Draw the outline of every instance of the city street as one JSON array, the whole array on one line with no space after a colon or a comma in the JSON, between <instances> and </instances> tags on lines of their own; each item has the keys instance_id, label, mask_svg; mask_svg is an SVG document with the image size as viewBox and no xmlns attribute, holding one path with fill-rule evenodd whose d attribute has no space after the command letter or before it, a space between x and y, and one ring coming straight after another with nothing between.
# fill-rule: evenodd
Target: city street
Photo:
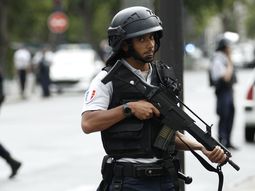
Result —
<instances>
[{"instance_id":1,"label":"city street","mask_svg":"<svg viewBox=\"0 0 255 191\"><path fill-rule=\"evenodd\" d=\"M0 191L95 191L97 186L101 179L100 170L101 160L104 154L99 133L85 135L82 131L80 125L80 117L83 99L83 93L68 93L60 95L55 94L48 99L42 99L36 89L36 93L32 94L25 100L21 100L11 95L1 109L0 118L0 142L9 149L12 155L23 162L23 164L16 178L10 181L7 177L10 173L10 169L3 160L0 160ZM243 110L242 106L248 81L250 74L250 70L241 70L237 72L238 78L238 82L235 87L236 117L233 132L233 143L240 149L237 151L233 151L233 161L239 165L241 170L237 171L228 164L223 166L224 180L224 191L249 191L254 190L255 184L255 175L253 163L255 160L255 144L249 144L244 141ZM213 136L216 137L217 127L217 117L215 114L215 100L213 89L208 86L208 77L206 71L201 70L197 71L185 71L184 76L184 102L204 120L210 125L213 124L212 131ZM213 191L217 190L218 182L217 174L208 172L190 152L185 152L185 174L191 176L193 180L192 184L186 186L186 191ZM204 127L201 123L197 124L202 128Z\"/></svg>"},{"instance_id":2,"label":"city street","mask_svg":"<svg viewBox=\"0 0 255 191\"><path fill-rule=\"evenodd\" d=\"M237 73L238 82L235 86L235 100L236 112L233 130L232 141L239 149L238 151L232 151L232 160L240 166L240 171L237 171L228 164L222 167L224 178L224 184L223 191L250 191L254 190L255 184L255 177L254 168L252 164L255 159L254 149L255 145L246 143L244 139L244 130L243 103L247 89L250 77L250 70L238 70ZM212 131L213 136L216 137L217 127L217 117L215 113L215 103L214 90L208 86L207 73L204 71L192 72L185 72L184 79L185 95L184 99L186 104L192 108L200 117L210 125L213 124ZM187 175L192 176L193 180L193 184L185 186L187 191L203 191L201 190L213 191L217 190L218 182L218 174L207 171L190 152L186 152L185 158L186 172ZM202 124L198 123L200 127L204 127Z\"/></svg>"}]
</instances>

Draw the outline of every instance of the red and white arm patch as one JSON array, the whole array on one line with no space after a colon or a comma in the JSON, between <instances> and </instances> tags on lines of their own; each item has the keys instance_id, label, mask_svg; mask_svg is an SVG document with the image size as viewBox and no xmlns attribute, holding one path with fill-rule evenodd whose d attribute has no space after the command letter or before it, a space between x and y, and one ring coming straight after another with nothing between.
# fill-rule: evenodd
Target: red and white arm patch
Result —
<instances>
[{"instance_id":1,"label":"red and white arm patch","mask_svg":"<svg viewBox=\"0 0 255 191\"><path fill-rule=\"evenodd\" d=\"M85 94L85 103L88 103L92 101L96 96L96 90L94 89L90 90L88 90Z\"/></svg>"}]
</instances>

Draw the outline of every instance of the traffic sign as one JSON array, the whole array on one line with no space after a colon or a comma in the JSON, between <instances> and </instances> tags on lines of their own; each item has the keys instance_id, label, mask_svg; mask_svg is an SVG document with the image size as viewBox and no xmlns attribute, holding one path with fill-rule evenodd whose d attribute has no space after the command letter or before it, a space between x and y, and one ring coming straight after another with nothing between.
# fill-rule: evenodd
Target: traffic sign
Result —
<instances>
[{"instance_id":1,"label":"traffic sign","mask_svg":"<svg viewBox=\"0 0 255 191\"><path fill-rule=\"evenodd\" d=\"M68 27L68 17L63 12L59 11L55 12L54 12L49 16L48 21L48 26L51 32L56 33L62 33L66 31Z\"/></svg>"}]
</instances>

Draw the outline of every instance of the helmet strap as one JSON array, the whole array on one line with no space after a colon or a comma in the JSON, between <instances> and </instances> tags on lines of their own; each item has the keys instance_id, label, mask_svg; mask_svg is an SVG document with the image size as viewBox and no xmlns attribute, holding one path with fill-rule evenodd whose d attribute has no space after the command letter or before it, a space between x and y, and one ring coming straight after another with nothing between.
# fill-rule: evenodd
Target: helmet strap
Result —
<instances>
[{"instance_id":1,"label":"helmet strap","mask_svg":"<svg viewBox=\"0 0 255 191\"><path fill-rule=\"evenodd\" d=\"M160 44L160 40L159 33L157 32L154 33L155 37L154 35L155 41L155 53L159 50Z\"/></svg>"}]
</instances>

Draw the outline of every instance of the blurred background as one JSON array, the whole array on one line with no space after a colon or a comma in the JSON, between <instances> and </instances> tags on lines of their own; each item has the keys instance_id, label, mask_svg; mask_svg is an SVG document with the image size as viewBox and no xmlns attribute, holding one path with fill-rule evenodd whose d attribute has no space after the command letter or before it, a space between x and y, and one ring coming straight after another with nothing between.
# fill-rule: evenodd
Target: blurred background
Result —
<instances>
[{"instance_id":1,"label":"blurred background","mask_svg":"<svg viewBox=\"0 0 255 191\"><path fill-rule=\"evenodd\" d=\"M82 107L83 95L91 80L103 66L111 51L107 41L107 30L113 16L122 8L137 5L147 6L159 14L160 10L160 0L107 0L43 0L39 1L23 0L0 0L0 70L3 74L6 98L0 113L0 140L10 151L16 157L22 161L23 165L16 179L12 182L6 178L10 172L4 161L0 161L0 191L31 190L63 191L95 190L100 180L100 170L101 160L104 154L99 134L89 135L84 135L80 127L80 112ZM254 99L255 59L255 0L182 0L182 12L183 34L184 74L184 101L204 119L210 123L217 124L217 117L215 113L215 104L214 91L209 85L207 73L212 55L215 50L217 39L225 37L232 41L232 53L233 62L237 72L238 81L235 87L237 108L233 136L236 144L240 147L239 151L234 151L236 162L240 164L242 170L237 173L230 169L226 169L226 183L225 190L243 190L248 191L254 188L255 173L252 164L255 158L254 153L254 141L255 125L250 123L255 117L254 113L255 103ZM186 171L197 181L186 187L186 190L216 190L217 184L217 177L212 177L206 172L196 170L204 168L189 156L185 158L187 165ZM25 48L30 53L28 57L21 56L21 64L27 61L26 68L26 86L23 92L20 88L18 61L17 51ZM217 125L212 130L216 138ZM43 68L40 63L45 63Z\"/></svg>"},{"instance_id":2,"label":"blurred background","mask_svg":"<svg viewBox=\"0 0 255 191\"><path fill-rule=\"evenodd\" d=\"M4 69L6 78L13 78L14 74L13 65L13 55L15 50L21 45L27 46L32 56L43 46L48 45L54 52L59 44L68 43L88 43L98 52L101 58L105 58L104 52L107 51L107 45L104 41L107 37L106 31L113 15L121 8L134 4L135 1L119 0L102 1L100 0L75 0L71 1L65 0L46 0L35 3L28 0L14 1L0 0L0 37L1 41L0 46L0 66ZM206 61L211 55L215 47L215 39L221 34L228 31L232 33L236 34L235 39L236 44L233 47L233 58L236 67L252 67L254 64L254 19L255 15L253 10L255 6L253 0L246 0L208 1L209 2L199 1L183 0L183 29L185 60L185 67L189 69L191 68L206 67L206 62L202 63L201 60ZM159 0L149 0L136 3L147 6L153 9L156 13L159 12Z\"/></svg>"}]
</instances>

